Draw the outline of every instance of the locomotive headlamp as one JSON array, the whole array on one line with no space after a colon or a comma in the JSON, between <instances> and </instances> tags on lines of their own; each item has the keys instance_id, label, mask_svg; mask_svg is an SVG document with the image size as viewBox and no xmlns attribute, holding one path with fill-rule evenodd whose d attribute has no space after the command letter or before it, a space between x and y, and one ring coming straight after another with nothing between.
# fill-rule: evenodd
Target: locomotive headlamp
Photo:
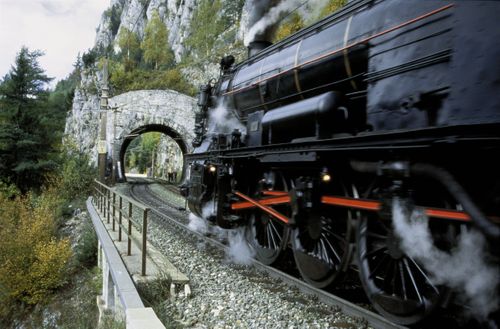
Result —
<instances>
[{"instance_id":1,"label":"locomotive headlamp","mask_svg":"<svg viewBox=\"0 0 500 329\"><path fill-rule=\"evenodd\" d=\"M217 169L216 166L212 165L209 165L208 169L210 173L215 173Z\"/></svg>"},{"instance_id":2,"label":"locomotive headlamp","mask_svg":"<svg viewBox=\"0 0 500 329\"><path fill-rule=\"evenodd\" d=\"M324 168L322 171L321 176L321 180L325 183L327 183L331 181L331 176L328 171L327 168Z\"/></svg>"}]
</instances>

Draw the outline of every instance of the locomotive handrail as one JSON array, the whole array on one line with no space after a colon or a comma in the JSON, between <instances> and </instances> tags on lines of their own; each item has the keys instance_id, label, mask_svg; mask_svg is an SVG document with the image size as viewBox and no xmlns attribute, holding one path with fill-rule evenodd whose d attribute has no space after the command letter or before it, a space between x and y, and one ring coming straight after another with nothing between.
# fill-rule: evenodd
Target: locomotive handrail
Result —
<instances>
[{"instance_id":1,"label":"locomotive handrail","mask_svg":"<svg viewBox=\"0 0 500 329\"><path fill-rule=\"evenodd\" d=\"M133 242L141 251L141 275L146 276L147 240L148 215L150 208L118 192L114 189L96 180L95 181L95 189L96 193L93 202L98 210L102 215L102 220L106 219L106 222L112 226L112 231L116 231L118 225L118 241L122 242L122 229L127 236L127 256L131 256L131 243ZM138 208L142 213L142 222L134 219L133 214L133 207ZM138 231L141 237L136 236L139 235L133 231L133 226ZM128 203L128 207L124 205L124 201ZM123 220L126 221L124 225Z\"/></svg>"},{"instance_id":2,"label":"locomotive handrail","mask_svg":"<svg viewBox=\"0 0 500 329\"><path fill-rule=\"evenodd\" d=\"M262 83L301 68L308 65L319 62L324 59L354 47L365 44L369 41L407 26L424 19L444 11L453 7L453 4L449 4L431 11L414 18L393 26L382 31L371 35L354 42L347 44L342 47L329 51L302 63L298 63L289 68L282 71L263 78L262 77L271 71L263 72L258 76L241 82L237 85L233 87L234 89L225 92L223 95L230 95L242 91L247 90L260 85ZM244 83L248 83L249 81L253 81L246 85L238 88L236 88Z\"/></svg>"}]
</instances>

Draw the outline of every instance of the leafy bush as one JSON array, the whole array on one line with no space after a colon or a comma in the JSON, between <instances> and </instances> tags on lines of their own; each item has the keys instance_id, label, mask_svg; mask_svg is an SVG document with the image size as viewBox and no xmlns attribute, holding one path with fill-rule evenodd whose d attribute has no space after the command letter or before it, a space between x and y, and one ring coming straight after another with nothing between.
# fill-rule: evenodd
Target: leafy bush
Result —
<instances>
[{"instance_id":1,"label":"leafy bush","mask_svg":"<svg viewBox=\"0 0 500 329\"><path fill-rule=\"evenodd\" d=\"M76 151L74 146L67 142L65 151L63 149L61 178L62 196L68 201L75 200L73 199L90 195L94 178L96 177L96 169L89 165L89 159L88 155Z\"/></svg>"},{"instance_id":2,"label":"leafy bush","mask_svg":"<svg viewBox=\"0 0 500 329\"><path fill-rule=\"evenodd\" d=\"M193 96L196 92L195 88L184 78L178 68L163 70L145 70L136 68L130 71L126 71L124 65L121 63L113 61L109 61L110 82L115 94L118 94L133 90L154 89L169 89Z\"/></svg>"},{"instance_id":3,"label":"leafy bush","mask_svg":"<svg viewBox=\"0 0 500 329\"><path fill-rule=\"evenodd\" d=\"M0 315L4 316L14 309L12 305L17 303L28 304L35 304L41 301L55 289L61 286L66 282L69 260L72 254L68 239L59 239L55 238L56 228L55 218L60 204L58 196L58 189L52 188L45 190L38 198L31 194L11 200L0 196L0 242L0 286L2 290L0 294Z\"/></svg>"},{"instance_id":4,"label":"leafy bush","mask_svg":"<svg viewBox=\"0 0 500 329\"><path fill-rule=\"evenodd\" d=\"M97 264L97 245L98 239L90 219L83 224L83 228L80 234L79 238L78 243L75 250L76 256L76 261L81 265L88 267Z\"/></svg>"},{"instance_id":5,"label":"leafy bush","mask_svg":"<svg viewBox=\"0 0 500 329\"><path fill-rule=\"evenodd\" d=\"M3 197L7 199L10 199L20 195L20 192L18 188L13 184L8 184L1 181L0 182L0 198Z\"/></svg>"}]
</instances>

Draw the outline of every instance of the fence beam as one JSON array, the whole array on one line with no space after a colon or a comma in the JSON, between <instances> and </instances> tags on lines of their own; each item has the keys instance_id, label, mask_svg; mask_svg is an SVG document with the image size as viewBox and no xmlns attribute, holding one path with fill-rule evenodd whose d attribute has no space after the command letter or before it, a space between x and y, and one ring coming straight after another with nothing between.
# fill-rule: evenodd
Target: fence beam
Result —
<instances>
[{"instance_id":1,"label":"fence beam","mask_svg":"<svg viewBox=\"0 0 500 329\"><path fill-rule=\"evenodd\" d=\"M142 264L141 275L144 276L146 275L146 264L147 244L147 237L148 217L148 209L145 209L143 213L143 217L142 238Z\"/></svg>"}]
</instances>

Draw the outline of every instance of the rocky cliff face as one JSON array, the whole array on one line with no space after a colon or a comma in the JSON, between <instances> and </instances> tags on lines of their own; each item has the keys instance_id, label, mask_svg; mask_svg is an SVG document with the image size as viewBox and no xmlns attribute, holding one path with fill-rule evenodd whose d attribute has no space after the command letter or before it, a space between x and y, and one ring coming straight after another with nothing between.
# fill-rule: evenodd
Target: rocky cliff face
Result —
<instances>
[{"instance_id":1,"label":"rocky cliff face","mask_svg":"<svg viewBox=\"0 0 500 329\"><path fill-rule=\"evenodd\" d=\"M126 28L135 32L142 38L144 34L144 29L154 10L157 10L162 20L165 24L170 33L168 41L174 52L177 61L181 61L184 50L183 41L189 33L189 26L193 11L196 5L196 0L152 0L148 1L140 0L112 0L110 8L120 15L119 29L113 28L112 16L104 14L97 29L96 42L96 46L105 48L113 44L115 36L119 33L121 28Z\"/></svg>"},{"instance_id":2,"label":"rocky cliff face","mask_svg":"<svg viewBox=\"0 0 500 329\"><path fill-rule=\"evenodd\" d=\"M182 62L189 50L185 42L191 32L192 19L196 8L205 0L111 0L109 9L104 12L96 32L96 39L94 49L112 49L117 47L115 40L121 29L126 28L133 31L142 39L148 21L156 9L169 32L168 42L174 53L176 63ZM95 164L97 160L97 149L99 113L99 98L101 86L101 73L96 66L83 70L81 85L76 89L71 112L67 119L65 132L75 143L81 151L90 155ZM219 71L218 66L219 58L199 58L197 65L185 66L182 70L183 75L195 86L206 82L210 79L218 76ZM218 43L223 42L229 53L242 52L241 41L243 36L240 30L239 24L235 24L219 35ZM242 15L241 8L244 0L220 0L222 12L230 10L235 22L239 22ZM176 102L175 96L168 101ZM213 13L214 16L222 13Z\"/></svg>"},{"instance_id":3,"label":"rocky cliff face","mask_svg":"<svg viewBox=\"0 0 500 329\"><path fill-rule=\"evenodd\" d=\"M287 13L300 8L299 15L306 15L325 7L325 3L336 3L338 0L310 0L303 8L304 2L300 0L281 1L275 0L111 0L110 6L103 14L96 32L96 39L94 49L100 50L102 54L112 52L119 53L116 39L122 29L132 30L142 39L148 22L156 10L168 31L168 42L174 54L175 60L185 78L195 87L219 76L219 62L222 55L232 54L239 60L244 59L246 51L242 41L251 34L254 27L265 21L264 28L255 34L262 34ZM66 123L66 133L72 136L79 148L96 159L96 141L98 132L99 100L101 85L100 72L95 65L82 70L82 83L76 90L72 110ZM266 13L274 12L271 19Z\"/></svg>"}]
</instances>

